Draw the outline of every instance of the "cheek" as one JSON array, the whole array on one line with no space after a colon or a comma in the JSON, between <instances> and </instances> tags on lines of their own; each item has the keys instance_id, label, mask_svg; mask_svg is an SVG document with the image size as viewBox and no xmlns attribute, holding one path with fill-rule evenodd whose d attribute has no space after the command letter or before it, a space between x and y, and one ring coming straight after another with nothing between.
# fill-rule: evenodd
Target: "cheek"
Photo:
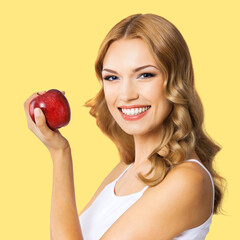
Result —
<instances>
[{"instance_id":1,"label":"cheek","mask_svg":"<svg viewBox=\"0 0 240 240\"><path fill-rule=\"evenodd\" d=\"M162 83L158 81L155 81L150 84L146 84L145 86L141 88L142 94L148 98L151 102L156 103L160 101L164 98L163 87Z\"/></svg>"},{"instance_id":2,"label":"cheek","mask_svg":"<svg viewBox=\"0 0 240 240\"><path fill-rule=\"evenodd\" d=\"M111 108L115 100L116 96L116 91L112 88L108 88L106 85L103 90L104 90L104 93L105 99L109 109Z\"/></svg>"},{"instance_id":3,"label":"cheek","mask_svg":"<svg viewBox=\"0 0 240 240\"><path fill-rule=\"evenodd\" d=\"M159 103L157 107L157 110L159 118L162 121L168 117L172 109L172 104L164 97L166 96L162 96L160 100L159 98Z\"/></svg>"},{"instance_id":4,"label":"cheek","mask_svg":"<svg viewBox=\"0 0 240 240\"><path fill-rule=\"evenodd\" d=\"M172 106L165 96L163 90L163 86L162 82L158 82L150 86L149 88L145 88L145 92L146 96L149 96L149 101L150 99L151 103L155 105L156 107L157 112L164 118L169 114L172 108Z\"/></svg>"}]
</instances>

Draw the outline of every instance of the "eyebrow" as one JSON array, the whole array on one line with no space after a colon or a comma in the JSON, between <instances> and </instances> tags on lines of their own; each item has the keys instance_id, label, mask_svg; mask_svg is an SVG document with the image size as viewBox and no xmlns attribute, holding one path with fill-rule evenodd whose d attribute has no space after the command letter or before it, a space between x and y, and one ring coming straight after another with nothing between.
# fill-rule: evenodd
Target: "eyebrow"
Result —
<instances>
[{"instance_id":1,"label":"eyebrow","mask_svg":"<svg viewBox=\"0 0 240 240\"><path fill-rule=\"evenodd\" d=\"M145 65L140 67L139 67L133 70L133 72L137 72L141 70L142 69L149 67L153 67L157 69L158 69L156 66L152 65ZM113 73L118 74L116 71L109 69L106 68L101 71L107 71Z\"/></svg>"}]
</instances>

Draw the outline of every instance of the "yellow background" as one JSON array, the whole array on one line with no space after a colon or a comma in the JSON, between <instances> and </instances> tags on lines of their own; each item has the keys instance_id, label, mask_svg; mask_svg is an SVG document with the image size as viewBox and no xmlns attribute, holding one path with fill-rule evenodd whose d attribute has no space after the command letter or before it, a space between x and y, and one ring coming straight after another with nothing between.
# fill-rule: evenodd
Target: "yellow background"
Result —
<instances>
[{"instance_id":1,"label":"yellow background","mask_svg":"<svg viewBox=\"0 0 240 240\"><path fill-rule=\"evenodd\" d=\"M15 1L9 0L0 2L0 74L1 88L0 101L1 107L0 128L1 134L0 143L1 153L0 182L1 186L0 209L0 239L10 239L41 240L50 238L50 208L52 181L52 165L50 155L43 145L27 127L23 104L32 93L53 88L65 91L72 109L71 123L66 127L59 130L71 143L74 165L74 171L76 198L79 211L86 205L103 179L118 162L118 154L114 145L97 127L94 119L88 113L89 109L83 107L84 102L94 96L100 87L94 73L94 62L101 42L107 33L117 22L131 14L140 13L153 13L165 17L177 26L187 42L193 59L197 89L202 99L205 109L205 126L210 136L224 148L217 156L216 161L217 171L228 180L228 188L222 206L229 216L214 215L213 220L207 240L240 239L239 229L239 171L240 165L239 152L239 105L239 49L239 6L236 1L205 1L163 1L159 0L137 1L122 0L117 2L112 0L92 1L38 1L28 0Z\"/></svg>"}]
</instances>

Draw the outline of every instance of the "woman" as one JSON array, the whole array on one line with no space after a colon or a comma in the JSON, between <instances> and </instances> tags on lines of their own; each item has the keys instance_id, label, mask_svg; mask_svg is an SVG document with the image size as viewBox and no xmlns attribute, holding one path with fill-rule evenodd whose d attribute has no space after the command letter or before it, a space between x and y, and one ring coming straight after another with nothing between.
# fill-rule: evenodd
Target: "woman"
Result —
<instances>
[{"instance_id":1,"label":"woman","mask_svg":"<svg viewBox=\"0 0 240 240\"><path fill-rule=\"evenodd\" d=\"M102 240L119 239L129 240L140 239L162 240L177 239L195 239L200 240L205 238L209 230L213 214L219 212L223 195L222 184L224 179L216 173L212 166L213 159L220 148L203 131L203 107L194 85L194 77L190 54L187 46L182 36L175 26L162 17L152 14L135 14L124 19L114 26L107 35L100 47L95 66L96 73L102 87L96 97L86 102L85 106L91 107L90 114L96 118L97 124L100 128L116 145L119 151L120 161L104 180L86 207L78 215L75 201L71 151L68 141L57 131L52 131L46 126L44 114L36 109L36 125L30 118L27 110L29 103L37 94L33 94L25 103L25 109L29 127L45 145L48 149L51 155L53 163L53 188L51 210L51 240L66 239Z\"/></svg>"}]
</instances>

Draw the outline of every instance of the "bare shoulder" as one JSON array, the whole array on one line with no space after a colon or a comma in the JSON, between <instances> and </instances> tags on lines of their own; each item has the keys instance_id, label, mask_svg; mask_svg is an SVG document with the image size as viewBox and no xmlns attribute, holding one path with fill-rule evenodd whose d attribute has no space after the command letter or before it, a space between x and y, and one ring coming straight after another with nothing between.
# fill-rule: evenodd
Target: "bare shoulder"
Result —
<instances>
[{"instance_id":1,"label":"bare shoulder","mask_svg":"<svg viewBox=\"0 0 240 240\"><path fill-rule=\"evenodd\" d=\"M213 193L213 189L211 180L208 174L204 168L199 164L195 162L185 162L180 164L174 168L170 171L162 185L160 184L157 186L155 191L159 190L159 192L163 191L175 192L176 196L180 197L182 194L181 200L183 201L179 201L179 208L181 205L187 208L189 215L188 218L192 220L187 222L186 227L191 228L196 227L200 225L207 220L211 213L212 209ZM185 206L183 205L188 204Z\"/></svg>"},{"instance_id":2,"label":"bare shoulder","mask_svg":"<svg viewBox=\"0 0 240 240\"><path fill-rule=\"evenodd\" d=\"M204 168L195 162L185 162L180 164L171 170L166 177L162 183L153 188L149 188L148 196L148 200L151 201L151 195L154 196L165 205L166 204L169 213L165 213L173 217L175 216L178 221L174 221L176 225L178 224L179 231L184 231L188 229L196 227L200 225L206 221L209 217L211 213L212 209L212 200L213 190L211 180L208 174ZM160 208L160 213L164 215L164 212Z\"/></svg>"},{"instance_id":3,"label":"bare shoulder","mask_svg":"<svg viewBox=\"0 0 240 240\"><path fill-rule=\"evenodd\" d=\"M156 188L162 189L160 188L169 188L175 191L177 188L190 194L185 195L185 200L193 204L189 205L193 207L197 207L201 210L199 213L198 218L201 218L201 214L206 221L206 217L210 215L212 208L212 204L213 198L212 200L213 190L212 183L208 173L199 163L193 162L185 162L180 164L174 168L170 171L162 185L162 187L160 183Z\"/></svg>"},{"instance_id":4,"label":"bare shoulder","mask_svg":"<svg viewBox=\"0 0 240 240\"><path fill-rule=\"evenodd\" d=\"M211 181L206 171L197 163L189 162L185 162L175 167L170 171L162 182L156 186L148 188L140 199L134 204L110 227L101 240L115 239L118 240L120 231L122 239L130 240L141 239L172 239L180 234L184 231L198 226L204 223L209 217L211 213L212 201L212 190ZM130 224L134 221L134 225Z\"/></svg>"},{"instance_id":5,"label":"bare shoulder","mask_svg":"<svg viewBox=\"0 0 240 240\"><path fill-rule=\"evenodd\" d=\"M79 216L86 210L88 209L100 193L105 187L106 186L113 181L125 170L128 165L121 161L111 170L111 171L105 178L99 186L97 190L96 191L93 196L84 208L79 212Z\"/></svg>"},{"instance_id":6,"label":"bare shoulder","mask_svg":"<svg viewBox=\"0 0 240 240\"><path fill-rule=\"evenodd\" d=\"M200 163L192 162L191 161L182 163L172 170L171 175L169 175L169 177L171 176L171 181L174 181L179 178L184 184L186 190L192 190L194 194L199 194L201 197L201 202L200 206L204 207L208 216L212 209L213 193L213 188L211 179L207 171L201 166L200 166L201 162L202 161L198 160Z\"/></svg>"}]
</instances>

